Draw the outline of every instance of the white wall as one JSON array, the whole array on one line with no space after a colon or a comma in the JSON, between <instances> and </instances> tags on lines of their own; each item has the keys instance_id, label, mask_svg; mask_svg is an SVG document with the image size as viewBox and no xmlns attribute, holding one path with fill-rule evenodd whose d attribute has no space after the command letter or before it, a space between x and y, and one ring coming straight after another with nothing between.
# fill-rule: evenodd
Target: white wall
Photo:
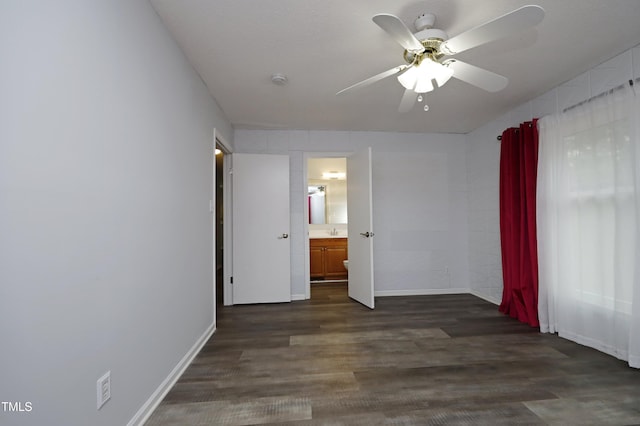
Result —
<instances>
[{"instance_id":1,"label":"white wall","mask_svg":"<svg viewBox=\"0 0 640 426\"><path fill-rule=\"evenodd\" d=\"M317 131L270 131L236 130L234 136L236 152L286 154L290 155L291 187L291 201L292 295L294 299L305 297L305 273L304 204L306 200L304 165L305 152L349 153L368 146L373 146L374 230L375 291L378 295L425 294L464 291L468 289L467 236L467 185L464 135Z\"/></svg>"},{"instance_id":2,"label":"white wall","mask_svg":"<svg viewBox=\"0 0 640 426\"><path fill-rule=\"evenodd\" d=\"M146 0L41 1L3 0L0 6L0 195L0 401L32 402L31 413L0 413L1 425L123 425L130 421L194 344L214 327L212 228L209 201L212 195L212 130L216 126L230 142L233 130ZM109 369L112 374L112 398L100 411L96 410L96 379Z\"/></svg>"},{"instance_id":3,"label":"white wall","mask_svg":"<svg viewBox=\"0 0 640 426\"><path fill-rule=\"evenodd\" d=\"M506 128L516 126L525 121L560 112L566 108L640 76L640 48L636 47L625 52L534 99L523 104L499 118L468 134L467 170L469 181L469 262L471 287L473 293L499 304L502 296L502 277L499 228L499 163L500 145L496 139Z\"/></svg>"}]
</instances>

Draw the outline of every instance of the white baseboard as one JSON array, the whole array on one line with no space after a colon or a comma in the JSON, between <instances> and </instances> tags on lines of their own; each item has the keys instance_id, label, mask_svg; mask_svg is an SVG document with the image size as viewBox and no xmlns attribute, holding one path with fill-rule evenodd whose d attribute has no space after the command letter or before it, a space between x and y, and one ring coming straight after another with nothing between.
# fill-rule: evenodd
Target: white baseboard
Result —
<instances>
[{"instance_id":1,"label":"white baseboard","mask_svg":"<svg viewBox=\"0 0 640 426\"><path fill-rule=\"evenodd\" d=\"M169 391L181 376L205 344L217 329L214 322L207 329L178 363L160 385L127 424L127 426L142 426L148 419Z\"/></svg>"},{"instance_id":2,"label":"white baseboard","mask_svg":"<svg viewBox=\"0 0 640 426\"><path fill-rule=\"evenodd\" d=\"M295 301L306 300L306 295L304 294L292 294L291 297L291 301Z\"/></svg>"},{"instance_id":3,"label":"white baseboard","mask_svg":"<svg viewBox=\"0 0 640 426\"><path fill-rule=\"evenodd\" d=\"M448 288L446 289L421 289L399 290L389 290L375 291L374 294L376 297L397 296L408 296L431 295L458 294L466 294L470 293L470 289L466 288Z\"/></svg>"},{"instance_id":4,"label":"white baseboard","mask_svg":"<svg viewBox=\"0 0 640 426\"><path fill-rule=\"evenodd\" d=\"M470 291L471 294L484 300L499 306L501 303L501 301L485 295L477 292L473 290Z\"/></svg>"}]
</instances>

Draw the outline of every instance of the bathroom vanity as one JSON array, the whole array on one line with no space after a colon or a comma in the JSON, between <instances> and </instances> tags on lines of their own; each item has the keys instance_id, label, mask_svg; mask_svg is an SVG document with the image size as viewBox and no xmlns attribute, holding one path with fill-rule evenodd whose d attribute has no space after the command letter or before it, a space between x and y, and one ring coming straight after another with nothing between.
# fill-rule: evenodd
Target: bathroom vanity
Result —
<instances>
[{"instance_id":1,"label":"bathroom vanity","mask_svg":"<svg viewBox=\"0 0 640 426\"><path fill-rule=\"evenodd\" d=\"M312 280L343 280L348 278L348 274L343 262L344 260L348 259L348 247L347 238L333 237L335 238L312 238L309 240L310 244L310 276Z\"/></svg>"}]
</instances>

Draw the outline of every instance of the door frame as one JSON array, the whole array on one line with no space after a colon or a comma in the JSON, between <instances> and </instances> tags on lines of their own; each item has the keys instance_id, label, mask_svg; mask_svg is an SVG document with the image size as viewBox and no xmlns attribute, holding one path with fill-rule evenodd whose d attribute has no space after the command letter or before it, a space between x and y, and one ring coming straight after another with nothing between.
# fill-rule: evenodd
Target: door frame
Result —
<instances>
[{"instance_id":1,"label":"door frame","mask_svg":"<svg viewBox=\"0 0 640 426\"><path fill-rule=\"evenodd\" d=\"M231 174L232 166L231 155L233 151L227 140L214 127L213 138L214 151L216 146L216 143L220 145L224 154L223 161L223 171L225 178L223 181L223 278L223 305L228 306L233 304L233 289L231 283L233 259L232 222L232 184ZM215 284L216 269L217 265L214 257L214 263L213 271L214 277L214 313L216 304ZM215 214L213 214L214 228L213 242L214 248L214 256L215 252L216 237L215 232L216 227L215 220ZM213 200L215 200L215 159L214 164L213 177L214 187ZM215 209L215 201L213 207Z\"/></svg>"},{"instance_id":2,"label":"door frame","mask_svg":"<svg viewBox=\"0 0 640 426\"><path fill-rule=\"evenodd\" d=\"M310 260L310 252L309 225L308 221L309 213L309 207L307 202L303 202L303 220L304 260L305 282L305 299L311 299ZM308 181L308 159L313 158L345 158L355 153L352 151L347 151L343 152L303 152L303 171L304 193L304 200L307 201Z\"/></svg>"}]
</instances>

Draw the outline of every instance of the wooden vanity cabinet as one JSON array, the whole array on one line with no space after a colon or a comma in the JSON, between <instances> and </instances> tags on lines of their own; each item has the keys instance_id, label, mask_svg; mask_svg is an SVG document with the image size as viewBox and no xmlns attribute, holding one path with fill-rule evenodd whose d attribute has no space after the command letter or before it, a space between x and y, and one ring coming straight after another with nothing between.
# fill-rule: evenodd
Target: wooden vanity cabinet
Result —
<instances>
[{"instance_id":1,"label":"wooden vanity cabinet","mask_svg":"<svg viewBox=\"0 0 640 426\"><path fill-rule=\"evenodd\" d=\"M310 240L310 278L315 279L323 278L325 273L325 262L324 247L314 246L315 239Z\"/></svg>"},{"instance_id":2,"label":"wooden vanity cabinet","mask_svg":"<svg viewBox=\"0 0 640 426\"><path fill-rule=\"evenodd\" d=\"M310 275L312 279L337 280L348 278L348 273L344 266L343 261L348 259L348 249L347 238L322 238L318 239L310 239Z\"/></svg>"}]
</instances>

